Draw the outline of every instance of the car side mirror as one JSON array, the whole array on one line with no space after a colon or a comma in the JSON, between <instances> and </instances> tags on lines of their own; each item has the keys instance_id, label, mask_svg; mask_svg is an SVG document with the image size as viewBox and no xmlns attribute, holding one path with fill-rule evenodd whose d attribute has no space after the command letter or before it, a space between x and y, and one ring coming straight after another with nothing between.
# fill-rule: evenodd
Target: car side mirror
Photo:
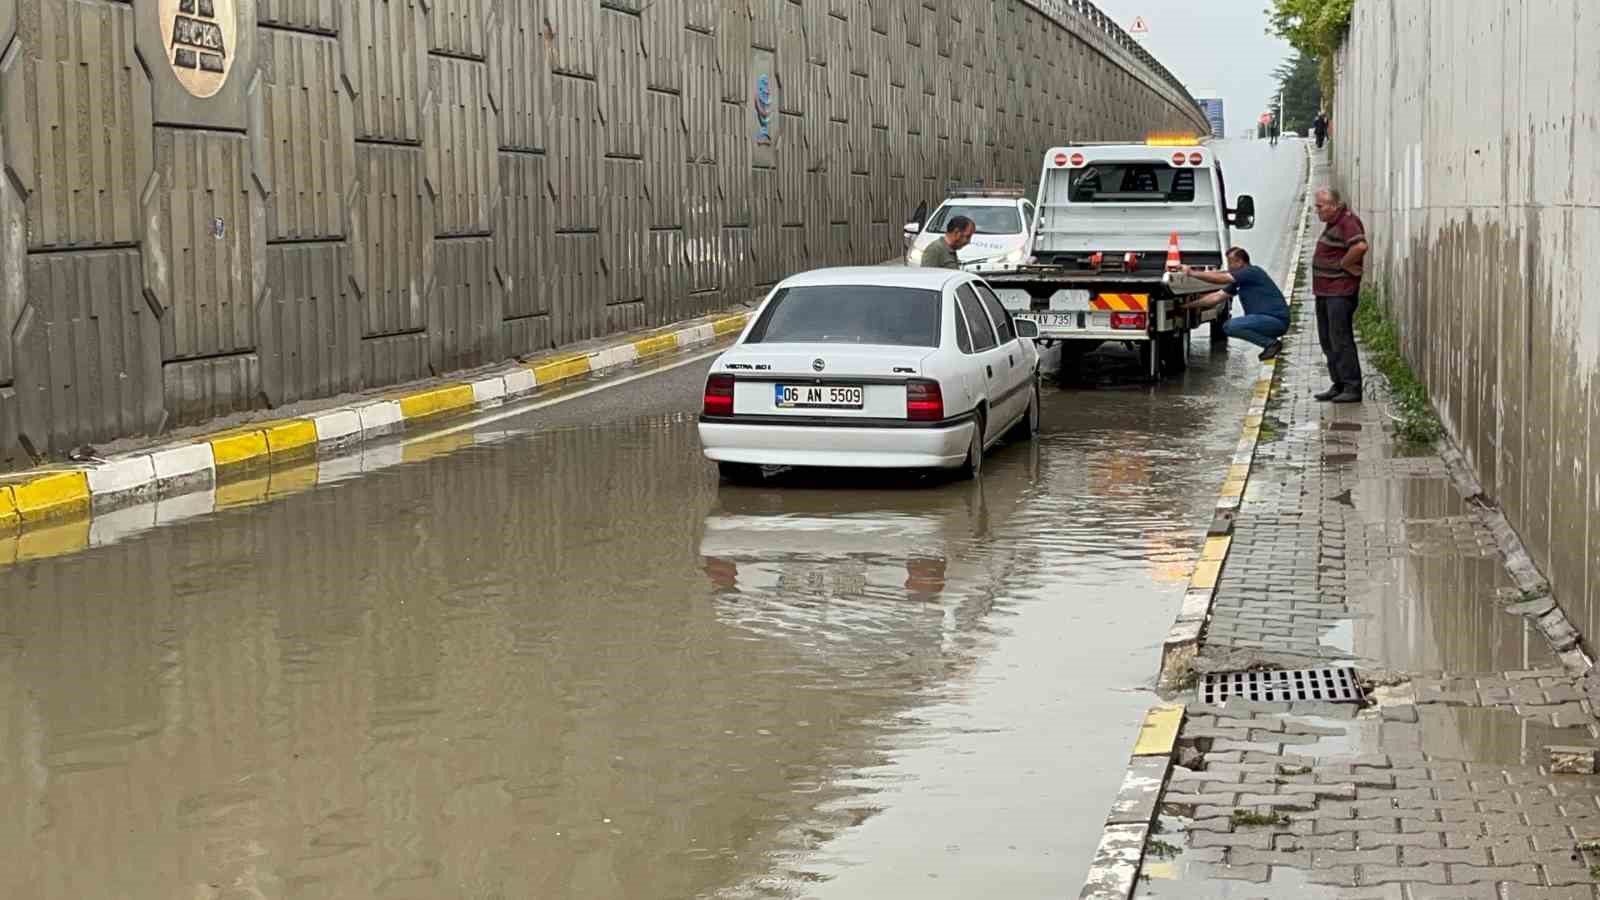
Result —
<instances>
[{"instance_id":1,"label":"car side mirror","mask_svg":"<svg viewBox=\"0 0 1600 900\"><path fill-rule=\"evenodd\" d=\"M1040 336L1040 331L1038 323L1031 319L1015 319L1013 323L1018 337L1029 339L1036 339Z\"/></svg>"},{"instance_id":2,"label":"car side mirror","mask_svg":"<svg viewBox=\"0 0 1600 900\"><path fill-rule=\"evenodd\" d=\"M921 227L920 223L914 221L906 223L903 230L905 235L909 237L920 235Z\"/></svg>"},{"instance_id":3,"label":"car side mirror","mask_svg":"<svg viewBox=\"0 0 1600 900\"><path fill-rule=\"evenodd\" d=\"M1235 227L1245 231L1253 227L1256 212L1253 197L1249 195L1240 195L1236 200L1236 206L1231 212L1231 224Z\"/></svg>"}]
</instances>

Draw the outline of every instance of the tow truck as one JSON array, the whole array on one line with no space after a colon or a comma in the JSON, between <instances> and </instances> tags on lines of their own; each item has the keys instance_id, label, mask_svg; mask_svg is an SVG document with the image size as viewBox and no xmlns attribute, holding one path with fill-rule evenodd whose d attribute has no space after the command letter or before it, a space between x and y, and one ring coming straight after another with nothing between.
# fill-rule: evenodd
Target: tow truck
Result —
<instances>
[{"instance_id":1,"label":"tow truck","mask_svg":"<svg viewBox=\"0 0 1600 900\"><path fill-rule=\"evenodd\" d=\"M1209 322L1212 340L1226 340L1221 326L1229 315L1229 303L1198 313L1177 308L1190 296L1215 290L1215 286L1181 273L1181 265L1220 269L1234 228L1251 229L1255 215L1254 198L1241 194L1230 208L1221 165L1207 143L1194 136L1154 136L1141 143L1078 143L1052 148L1045 154L1024 263L991 262L963 267L984 277L1015 317L1037 322L1042 346L1061 345L1063 371L1105 342L1124 342L1138 351L1142 368L1152 380L1188 367L1190 332Z\"/></svg>"}]
</instances>

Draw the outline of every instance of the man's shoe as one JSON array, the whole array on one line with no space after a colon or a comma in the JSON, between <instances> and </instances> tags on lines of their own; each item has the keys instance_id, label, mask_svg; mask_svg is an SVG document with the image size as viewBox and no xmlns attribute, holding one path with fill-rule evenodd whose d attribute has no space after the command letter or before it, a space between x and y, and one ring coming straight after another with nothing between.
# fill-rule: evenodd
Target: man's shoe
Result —
<instances>
[{"instance_id":1,"label":"man's shoe","mask_svg":"<svg viewBox=\"0 0 1600 900\"><path fill-rule=\"evenodd\" d=\"M1343 393L1343 389L1341 385L1336 384L1325 390L1314 395L1314 399L1320 402L1328 402Z\"/></svg>"},{"instance_id":2,"label":"man's shoe","mask_svg":"<svg viewBox=\"0 0 1600 900\"><path fill-rule=\"evenodd\" d=\"M1363 399L1361 391L1345 390L1332 398L1331 402L1336 403L1361 403Z\"/></svg>"},{"instance_id":3,"label":"man's shoe","mask_svg":"<svg viewBox=\"0 0 1600 900\"><path fill-rule=\"evenodd\" d=\"M1262 350L1258 357L1260 361L1268 361L1277 357L1283 348L1282 339L1274 340Z\"/></svg>"}]
</instances>

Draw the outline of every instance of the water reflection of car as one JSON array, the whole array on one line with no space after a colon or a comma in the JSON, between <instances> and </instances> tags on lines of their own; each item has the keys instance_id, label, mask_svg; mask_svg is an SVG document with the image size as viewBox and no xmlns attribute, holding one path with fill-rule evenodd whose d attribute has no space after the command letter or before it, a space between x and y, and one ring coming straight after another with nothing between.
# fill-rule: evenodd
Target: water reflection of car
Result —
<instances>
[{"instance_id":1,"label":"water reflection of car","mask_svg":"<svg viewBox=\"0 0 1600 900\"><path fill-rule=\"evenodd\" d=\"M962 265L986 262L1021 264L1026 258L1028 228L1033 219L1033 203L1023 197L1022 188L1018 188L955 190L925 222L910 222L905 227L907 245L906 262L908 266L919 266L922 254L933 241L942 239L948 222L958 216L963 216L973 221L976 227L972 242L957 253Z\"/></svg>"},{"instance_id":2,"label":"water reflection of car","mask_svg":"<svg viewBox=\"0 0 1600 900\"><path fill-rule=\"evenodd\" d=\"M810 467L955 469L968 478L979 474L986 450L1004 437L1031 441L1039 428L1039 360L1032 323L1017 323L981 279L952 269L871 268L818 270L786 279L769 295L735 345L712 363L698 429L704 452L730 481L759 481L765 467Z\"/></svg>"}]
</instances>

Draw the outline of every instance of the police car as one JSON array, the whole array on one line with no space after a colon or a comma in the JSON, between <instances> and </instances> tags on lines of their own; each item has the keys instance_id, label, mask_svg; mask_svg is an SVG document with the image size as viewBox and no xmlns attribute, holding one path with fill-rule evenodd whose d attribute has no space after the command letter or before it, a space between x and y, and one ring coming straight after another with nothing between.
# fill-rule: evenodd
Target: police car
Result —
<instances>
[{"instance_id":1,"label":"police car","mask_svg":"<svg viewBox=\"0 0 1600 900\"><path fill-rule=\"evenodd\" d=\"M914 267L920 265L923 251L936 240L942 239L948 222L958 216L964 216L976 223L976 230L972 242L957 254L963 266L982 262L1019 264L1025 261L1028 253L1028 228L1033 219L1034 205L1026 198L1023 186L989 186L953 187L947 197L925 222L909 222L905 227L907 246L906 263Z\"/></svg>"}]
</instances>

